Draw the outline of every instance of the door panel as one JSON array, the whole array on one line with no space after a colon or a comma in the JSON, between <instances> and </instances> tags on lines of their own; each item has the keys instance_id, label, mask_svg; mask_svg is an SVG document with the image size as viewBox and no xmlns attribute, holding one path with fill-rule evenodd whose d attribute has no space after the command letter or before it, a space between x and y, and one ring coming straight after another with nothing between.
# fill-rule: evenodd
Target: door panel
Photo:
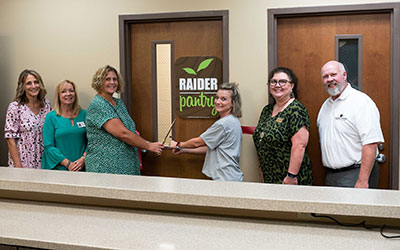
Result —
<instances>
[{"instance_id":1,"label":"door panel","mask_svg":"<svg viewBox=\"0 0 400 250\"><path fill-rule=\"evenodd\" d=\"M310 138L308 151L312 161L315 185L324 185L325 171L322 166L318 132L316 124L317 115L322 104L328 96L322 86L320 70L323 64L334 59L334 39L335 35L361 34L363 38L362 85L362 91L369 95L375 102L380 112L381 118L381 124L385 140L385 149L380 152L385 154L387 160L384 164L380 164L380 188L389 188L390 168L389 162L390 156L390 48L390 14L382 13L374 14L360 14L302 17L287 17L278 19L277 27L278 65L293 69L299 80L298 89L299 100L307 107L310 117Z\"/></svg>"},{"instance_id":2,"label":"door panel","mask_svg":"<svg viewBox=\"0 0 400 250\"><path fill-rule=\"evenodd\" d=\"M156 104L152 103L152 69L151 47L153 41L173 41L173 52L174 64L177 58L188 56L215 56L222 59L222 20L207 20L205 21L182 21L147 23L138 23L130 25L131 41L132 87L131 95L132 99L132 115L138 129L143 137L149 140L156 140L153 137L153 109ZM150 153L146 153L143 158L143 162L144 168L142 172L143 175L150 175L193 178L208 178L201 173L201 171L204 159L204 155L182 155L176 156L166 149L161 156ZM215 120L213 119L183 119L174 114L176 121L174 128L174 139L182 141L198 136L208 128Z\"/></svg>"}]
</instances>

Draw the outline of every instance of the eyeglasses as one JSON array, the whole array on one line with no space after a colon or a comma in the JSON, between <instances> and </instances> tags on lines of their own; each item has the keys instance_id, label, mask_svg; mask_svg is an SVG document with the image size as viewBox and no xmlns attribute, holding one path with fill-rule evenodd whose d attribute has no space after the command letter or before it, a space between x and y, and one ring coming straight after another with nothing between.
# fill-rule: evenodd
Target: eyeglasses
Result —
<instances>
[{"instance_id":1,"label":"eyeglasses","mask_svg":"<svg viewBox=\"0 0 400 250\"><path fill-rule=\"evenodd\" d=\"M274 80L270 80L269 84L275 86L277 86L279 83L279 86L284 86L288 83L291 83L291 81L286 79L277 80L279 81L272 79Z\"/></svg>"}]
</instances>

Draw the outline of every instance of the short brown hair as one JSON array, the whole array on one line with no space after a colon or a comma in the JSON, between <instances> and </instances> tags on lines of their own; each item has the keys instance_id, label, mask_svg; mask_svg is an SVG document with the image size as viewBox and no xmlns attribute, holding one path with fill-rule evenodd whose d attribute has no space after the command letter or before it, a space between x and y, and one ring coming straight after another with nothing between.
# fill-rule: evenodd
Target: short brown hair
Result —
<instances>
[{"instance_id":1,"label":"short brown hair","mask_svg":"<svg viewBox=\"0 0 400 250\"><path fill-rule=\"evenodd\" d=\"M101 91L104 83L106 79L107 74L112 71L116 73L117 77L118 85L116 92L120 94L123 90L125 84L122 77L115 68L109 65L105 65L97 70L93 77L91 85L93 89L95 89L99 94Z\"/></svg>"}]
</instances>

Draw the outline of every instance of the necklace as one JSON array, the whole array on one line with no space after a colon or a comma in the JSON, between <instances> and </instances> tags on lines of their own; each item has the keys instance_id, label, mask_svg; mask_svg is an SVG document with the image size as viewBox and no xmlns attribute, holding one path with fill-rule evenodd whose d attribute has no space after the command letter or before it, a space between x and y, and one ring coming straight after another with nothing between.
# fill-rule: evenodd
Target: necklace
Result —
<instances>
[{"instance_id":1,"label":"necklace","mask_svg":"<svg viewBox=\"0 0 400 250\"><path fill-rule=\"evenodd\" d=\"M282 111L293 101L294 101L294 98L290 98L281 105L278 105L277 102L274 106L273 111L273 117L275 116Z\"/></svg>"},{"instance_id":2,"label":"necklace","mask_svg":"<svg viewBox=\"0 0 400 250\"><path fill-rule=\"evenodd\" d=\"M278 103L275 104L276 107L279 108L280 111L287 107L291 102L292 100L293 102L294 98L289 98L289 99L282 104L283 105L278 105Z\"/></svg>"}]
</instances>

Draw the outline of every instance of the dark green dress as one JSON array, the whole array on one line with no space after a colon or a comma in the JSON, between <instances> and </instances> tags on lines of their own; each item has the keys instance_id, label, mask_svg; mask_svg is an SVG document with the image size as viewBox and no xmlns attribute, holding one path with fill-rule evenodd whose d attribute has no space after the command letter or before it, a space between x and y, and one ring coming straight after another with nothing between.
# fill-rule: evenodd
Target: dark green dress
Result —
<instances>
[{"instance_id":1,"label":"dark green dress","mask_svg":"<svg viewBox=\"0 0 400 250\"><path fill-rule=\"evenodd\" d=\"M254 132L253 137L265 183L271 183L282 184L283 180L287 174L290 160L291 147L292 145L291 139L304 125L309 131L309 119L308 112L304 105L296 99L286 107L283 111L279 112L276 116L272 117L273 105L269 105L265 106L260 116L258 124ZM298 183L301 185L313 185L313 180L311 162L306 149L298 177Z\"/></svg>"}]
</instances>

